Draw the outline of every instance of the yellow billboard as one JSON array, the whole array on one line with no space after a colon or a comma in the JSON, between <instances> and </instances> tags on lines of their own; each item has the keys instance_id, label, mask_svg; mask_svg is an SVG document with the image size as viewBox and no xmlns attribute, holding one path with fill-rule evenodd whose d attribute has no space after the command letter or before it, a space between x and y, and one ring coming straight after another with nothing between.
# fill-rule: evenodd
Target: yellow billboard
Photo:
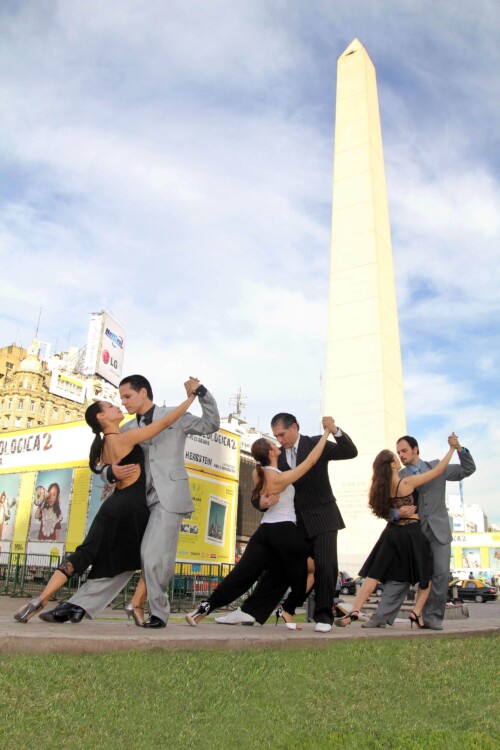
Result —
<instances>
[{"instance_id":1,"label":"yellow billboard","mask_svg":"<svg viewBox=\"0 0 500 750\"><path fill-rule=\"evenodd\" d=\"M0 436L0 552L22 552L57 555L74 550L83 539L100 506L114 489L98 475L93 475L88 467L88 455L91 433L84 421L5 433ZM208 436L187 436L185 459L195 511L182 522L177 558L179 562L208 563L234 563L236 519L240 449L238 436L224 429Z\"/></svg>"}]
</instances>

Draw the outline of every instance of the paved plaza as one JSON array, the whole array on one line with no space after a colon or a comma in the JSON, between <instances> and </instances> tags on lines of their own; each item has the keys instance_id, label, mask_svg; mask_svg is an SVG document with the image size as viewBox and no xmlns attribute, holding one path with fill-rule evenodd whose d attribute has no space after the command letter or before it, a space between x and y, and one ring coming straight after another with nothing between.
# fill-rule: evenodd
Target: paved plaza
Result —
<instances>
[{"instance_id":1,"label":"paved plaza","mask_svg":"<svg viewBox=\"0 0 500 750\"><path fill-rule=\"evenodd\" d=\"M154 631L128 625L124 611L107 609L95 621L85 620L78 624L46 624L36 616L25 625L13 620L13 615L25 600L0 595L0 650L4 653L36 652L41 653L94 653L129 650L166 649L237 649L295 647L331 644L349 639L412 638L432 638L446 636L467 636L496 634L500 629L500 601L484 604L468 603L469 617L457 617L462 613L452 611L458 619L445 618L443 631L411 629L407 618L398 619L394 626L383 629L363 629L358 622L346 628L334 627L331 632L324 634L314 632L314 623L303 623L301 631L289 631L282 624L277 627L269 621L266 625L242 626L221 625L211 621L204 621L195 628L188 626L182 613L174 613L166 628Z\"/></svg>"}]
</instances>

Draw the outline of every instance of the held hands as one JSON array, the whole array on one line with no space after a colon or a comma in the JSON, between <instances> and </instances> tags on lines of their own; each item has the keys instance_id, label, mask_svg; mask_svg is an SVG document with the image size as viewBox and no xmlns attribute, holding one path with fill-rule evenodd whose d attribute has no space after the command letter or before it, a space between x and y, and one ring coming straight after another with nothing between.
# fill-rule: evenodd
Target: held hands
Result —
<instances>
[{"instance_id":1,"label":"held hands","mask_svg":"<svg viewBox=\"0 0 500 750\"><path fill-rule=\"evenodd\" d=\"M260 497L259 507L262 509L267 509L278 502L280 498L280 493L274 493L269 495L267 494L262 494Z\"/></svg>"},{"instance_id":2,"label":"held hands","mask_svg":"<svg viewBox=\"0 0 500 750\"><path fill-rule=\"evenodd\" d=\"M200 385L200 380L191 376L184 384L186 391L188 397L192 396L197 389Z\"/></svg>"},{"instance_id":3,"label":"held hands","mask_svg":"<svg viewBox=\"0 0 500 750\"><path fill-rule=\"evenodd\" d=\"M135 473L139 465L135 464L120 465L118 462L111 464L113 474L117 481L121 481L130 477Z\"/></svg>"},{"instance_id":4,"label":"held hands","mask_svg":"<svg viewBox=\"0 0 500 750\"><path fill-rule=\"evenodd\" d=\"M322 420L322 425L325 430L328 429L331 434L335 434L340 429L336 426L334 418L328 416L324 416Z\"/></svg>"},{"instance_id":5,"label":"held hands","mask_svg":"<svg viewBox=\"0 0 500 750\"><path fill-rule=\"evenodd\" d=\"M452 433L448 438L448 445L458 451L462 449L462 447L459 442L457 437L453 431Z\"/></svg>"}]
</instances>

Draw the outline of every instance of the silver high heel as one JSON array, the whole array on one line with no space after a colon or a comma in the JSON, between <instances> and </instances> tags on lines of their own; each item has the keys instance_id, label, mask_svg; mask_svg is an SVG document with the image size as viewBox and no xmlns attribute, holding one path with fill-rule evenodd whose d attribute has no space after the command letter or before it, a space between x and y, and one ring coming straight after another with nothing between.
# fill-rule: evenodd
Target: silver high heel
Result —
<instances>
[{"instance_id":1,"label":"silver high heel","mask_svg":"<svg viewBox=\"0 0 500 750\"><path fill-rule=\"evenodd\" d=\"M136 626L143 627L144 623L144 608L141 606L135 605L131 602L124 607L124 611L126 612L128 620L128 626L130 626L130 618L132 617ZM143 615L142 620L135 610L141 610Z\"/></svg>"},{"instance_id":2,"label":"silver high heel","mask_svg":"<svg viewBox=\"0 0 500 750\"><path fill-rule=\"evenodd\" d=\"M44 607L41 597L37 597L28 603L22 606L14 616L14 619L19 622L26 623L39 611Z\"/></svg>"},{"instance_id":3,"label":"silver high heel","mask_svg":"<svg viewBox=\"0 0 500 750\"><path fill-rule=\"evenodd\" d=\"M286 628L290 630L300 630L296 622L289 622L285 620L283 613L283 607L280 605L276 610L275 614L276 616L276 627L280 618L283 619Z\"/></svg>"}]
</instances>

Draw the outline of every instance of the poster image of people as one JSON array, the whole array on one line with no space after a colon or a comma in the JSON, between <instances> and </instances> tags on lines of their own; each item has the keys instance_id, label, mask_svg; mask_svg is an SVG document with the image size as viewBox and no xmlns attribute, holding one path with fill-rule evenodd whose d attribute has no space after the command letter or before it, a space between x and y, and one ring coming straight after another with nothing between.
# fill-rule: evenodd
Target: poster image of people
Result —
<instances>
[{"instance_id":1,"label":"poster image of people","mask_svg":"<svg viewBox=\"0 0 500 750\"><path fill-rule=\"evenodd\" d=\"M13 474L0 475L0 541L11 541L12 539L18 502L18 497L20 481L20 473Z\"/></svg>"},{"instance_id":2,"label":"poster image of people","mask_svg":"<svg viewBox=\"0 0 500 750\"><path fill-rule=\"evenodd\" d=\"M480 569L480 548L465 548L465 546L462 550L462 567L470 569Z\"/></svg>"},{"instance_id":3,"label":"poster image of people","mask_svg":"<svg viewBox=\"0 0 500 750\"><path fill-rule=\"evenodd\" d=\"M30 527L28 540L43 542L65 542L67 533L69 511L73 473L72 469L56 469L39 471L36 478Z\"/></svg>"},{"instance_id":4,"label":"poster image of people","mask_svg":"<svg viewBox=\"0 0 500 750\"><path fill-rule=\"evenodd\" d=\"M489 548L489 566L493 573L497 576L500 572L500 548Z\"/></svg>"},{"instance_id":5,"label":"poster image of people","mask_svg":"<svg viewBox=\"0 0 500 750\"><path fill-rule=\"evenodd\" d=\"M205 541L219 546L223 546L224 540L225 524L228 504L226 500L210 493L209 498L209 508L206 537Z\"/></svg>"},{"instance_id":6,"label":"poster image of people","mask_svg":"<svg viewBox=\"0 0 500 750\"><path fill-rule=\"evenodd\" d=\"M90 493L85 530L85 535L87 534L94 519L103 502L111 495L114 490L114 485L104 481L103 475L92 474L91 486Z\"/></svg>"}]
</instances>

